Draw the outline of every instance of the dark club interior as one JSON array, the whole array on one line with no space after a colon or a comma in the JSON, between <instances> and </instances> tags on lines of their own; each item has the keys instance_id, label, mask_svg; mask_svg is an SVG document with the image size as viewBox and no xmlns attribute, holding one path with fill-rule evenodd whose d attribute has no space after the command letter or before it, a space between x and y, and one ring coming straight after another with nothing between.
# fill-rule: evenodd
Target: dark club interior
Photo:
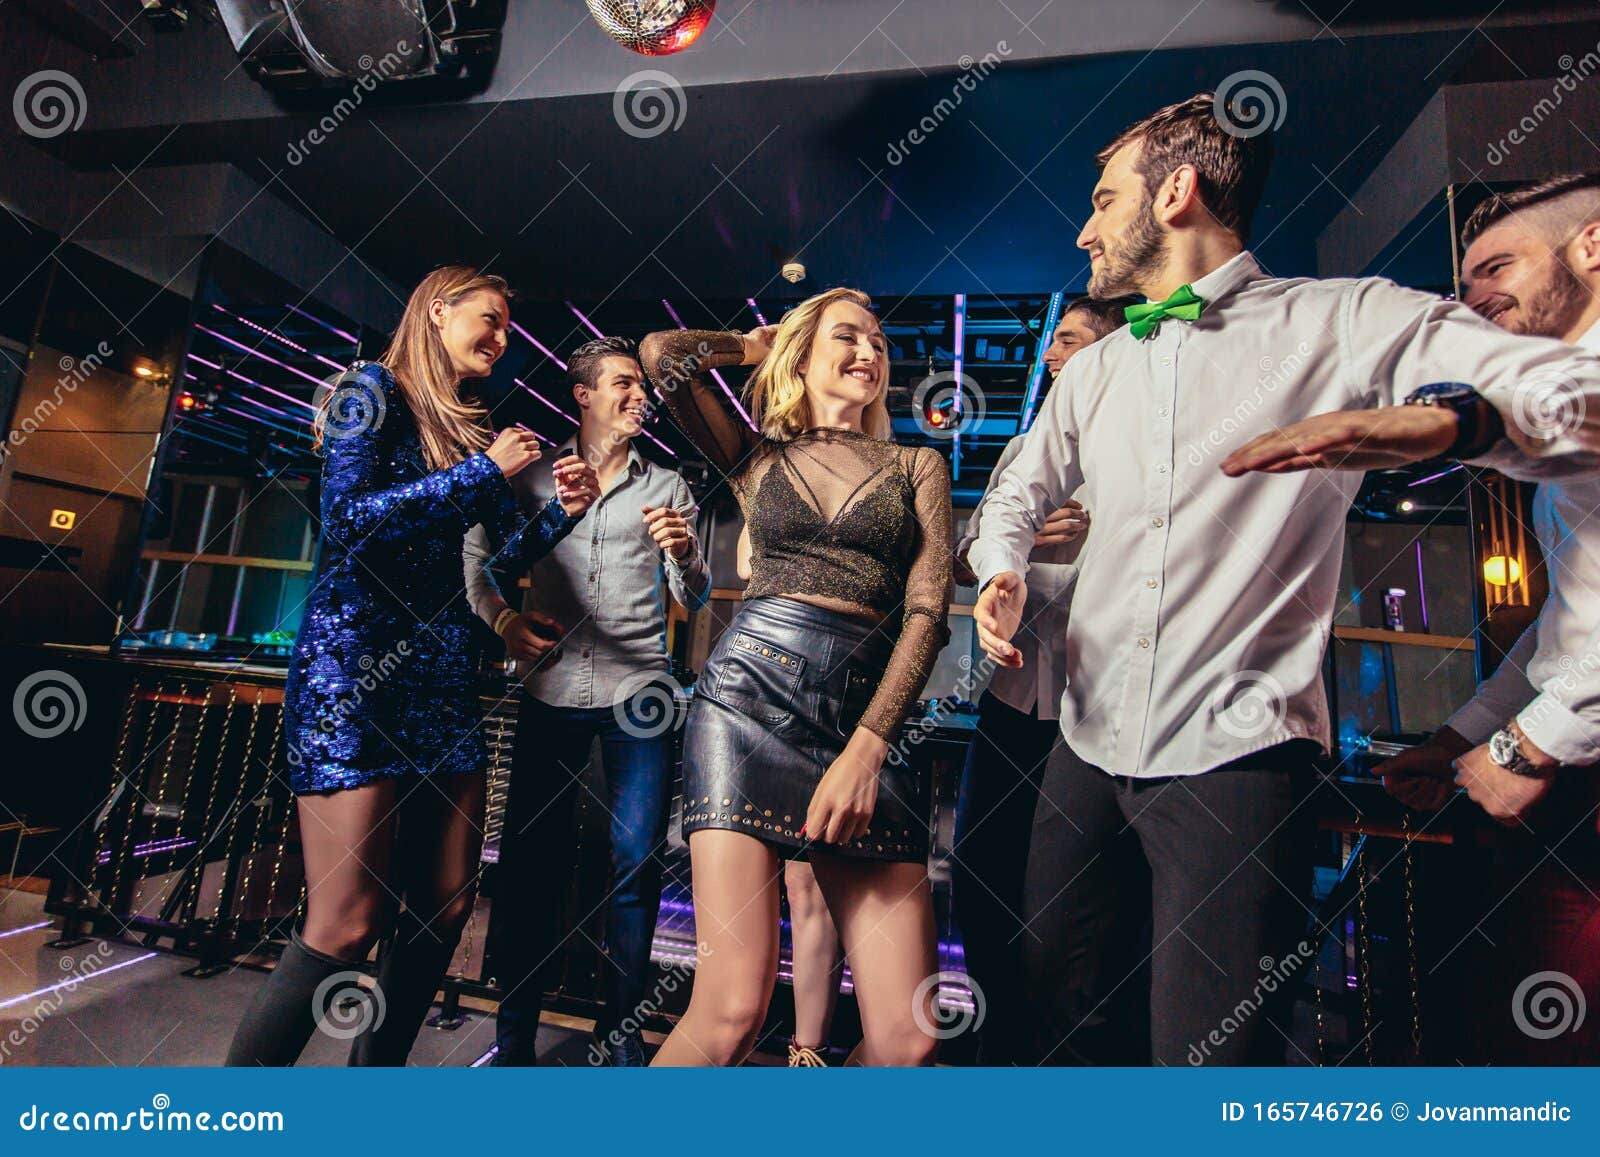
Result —
<instances>
[{"instance_id":1,"label":"dark club interior","mask_svg":"<svg viewBox=\"0 0 1600 1157\"><path fill-rule=\"evenodd\" d=\"M1 74L15 113L1 128L0 434L0 1066L215 1066L308 916L307 816L292 778L294 657L310 647L328 512L326 401L355 365L385 358L415 285L444 265L495 274L510 287L503 348L472 388L493 431L526 430L548 466L590 418L574 395L575 351L593 341L678 332L777 333L807 298L841 286L865 291L879 326L889 441L948 472L951 548L1000 474L1007 445L1042 421L1061 382L1046 353L1097 277L1084 236L1107 142L1160 107L1242 83L1271 124L1272 158L1248 246L1267 278L1375 278L1470 306L1461 232L1480 203L1564 174L1600 172L1600 24L1593 3L1158 0L1126 5L955 0L636 4L487 0L356 5L283 0L13 0L0 6ZM1295 831L1305 884L1290 889L1303 954L1261 962L1280 1003L1266 1062L1298 1067L1596 1063L1594 1025L1578 1043L1587 979L1560 974L1555 999L1579 1009L1566 1053L1503 1052L1507 960L1506 919L1540 907L1522 885L1531 853L1574 892L1581 943L1599 945L1596 796L1556 774L1561 847L1451 784L1441 807L1411 807L1375 769L1436 736L1551 606L1579 612L1537 523L1536 480L1439 454L1366 471L1329 543L1342 562L1312 684L1328 713ZM518 923L553 922L532 979L539 1065L619 1065L618 1024L653 1056L683 1019L706 956L684 823L699 804L683 785L686 728L748 605L740 542L748 511L674 404L652 400L629 452L693 496L692 542L710 577L699 606L663 594L651 738L670 758L666 832L646 849L648 967L617 1009L618 792L604 739L587 734L562 797L564 836L531 885L501 862L508 841L536 842L508 800L560 738L525 712L527 664L508 654L500 620L458 595L484 765L461 934L408 1057L412 1067L492 1067ZM994 1044L1012 979L969 982L973 910L989 889L965 858L964 785L991 671L978 627L980 587L957 577L927 676L889 745L917 782L935 970L924 985L944 1066L1010 1065ZM803 1042L795 974L803 937L792 883L779 890L773 986L743 1064L840 1063L871 1033L850 960L835 962L826 1033ZM1071 609L1091 621L1139 598L1144 555L1088 502L1086 551L1126 570L1126 594ZM1267 427L1248 401L1217 411L1218 439L1172 451L1208 471ZM1167 938L1145 918L1108 1005L1149 990ZM1312 355L1286 342L1282 361L1251 359L1240 397L1276 395ZM734 356L702 380L748 423L753 365ZM1211 535L1219 585L1255 547L1219 509ZM301 1065L345 1065L352 1033L322 1026L299 1056ZM380 974L393 930L361 949L343 1016ZM539 564L491 568L507 600L539 599ZM1137 1050L1116 1063L1208 1063L1213 1046L1201 1037L1163 1062ZM391 561L382 584L401 600L421 573ZM611 715L613 672L580 708ZM453 714L419 684L416 715ZM675 11L668 25L629 24L652 7ZM1005 941L1034 936L1020 916ZM1256 707L1283 713L1271 687Z\"/></svg>"}]
</instances>

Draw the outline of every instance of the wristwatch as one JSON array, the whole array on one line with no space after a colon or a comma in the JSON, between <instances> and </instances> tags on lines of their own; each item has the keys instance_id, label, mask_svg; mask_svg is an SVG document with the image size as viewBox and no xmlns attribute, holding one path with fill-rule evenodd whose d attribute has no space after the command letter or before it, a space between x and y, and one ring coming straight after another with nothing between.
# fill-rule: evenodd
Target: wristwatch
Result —
<instances>
[{"instance_id":1,"label":"wristwatch","mask_svg":"<svg viewBox=\"0 0 1600 1157\"><path fill-rule=\"evenodd\" d=\"M1404 399L1404 404L1432 406L1450 409L1458 418L1455 440L1442 456L1456 459L1477 457L1491 449L1504 433L1504 423L1498 411L1468 384L1455 382L1441 382L1422 386Z\"/></svg>"},{"instance_id":2,"label":"wristwatch","mask_svg":"<svg viewBox=\"0 0 1600 1157\"><path fill-rule=\"evenodd\" d=\"M1519 738L1508 729L1502 728L1494 733L1488 741L1488 751L1490 760L1498 766L1520 776L1532 778L1541 778L1545 773L1523 754L1520 748Z\"/></svg>"}]
</instances>

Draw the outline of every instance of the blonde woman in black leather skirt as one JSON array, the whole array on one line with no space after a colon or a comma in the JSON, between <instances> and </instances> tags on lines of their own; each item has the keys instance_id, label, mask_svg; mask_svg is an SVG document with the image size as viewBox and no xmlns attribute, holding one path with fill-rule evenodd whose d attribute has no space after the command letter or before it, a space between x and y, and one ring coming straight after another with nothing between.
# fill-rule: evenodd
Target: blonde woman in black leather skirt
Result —
<instances>
[{"instance_id":1,"label":"blonde woman in black leather skirt","mask_svg":"<svg viewBox=\"0 0 1600 1157\"><path fill-rule=\"evenodd\" d=\"M784 860L803 855L811 865L851 961L864 1038L851 1061L884 1065L927 1064L934 1058L935 929L926 866L929 838L928 784L891 750L946 640L952 550L949 472L937 451L892 444L886 404L889 362L883 335L865 294L840 288L807 300L776 325L746 334L688 331L653 334L641 344L642 361L677 424L731 485L746 518L751 576L740 611L715 646L699 678L684 741L684 832L690 847L699 960L689 1009L654 1061L662 1065L737 1064L749 1053L765 1018L778 960L779 886ZM746 391L752 428L699 375L703 370L740 364L757 366Z\"/></svg>"}]
</instances>

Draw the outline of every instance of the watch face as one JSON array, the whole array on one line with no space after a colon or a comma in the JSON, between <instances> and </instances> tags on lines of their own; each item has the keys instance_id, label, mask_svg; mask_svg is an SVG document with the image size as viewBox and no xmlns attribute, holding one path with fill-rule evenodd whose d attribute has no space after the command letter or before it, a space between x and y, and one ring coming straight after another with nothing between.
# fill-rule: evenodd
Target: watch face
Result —
<instances>
[{"instance_id":1,"label":"watch face","mask_svg":"<svg viewBox=\"0 0 1600 1157\"><path fill-rule=\"evenodd\" d=\"M1489 746L1489 757L1497 764L1503 767L1508 765L1516 755L1516 740L1509 732L1499 731L1490 737Z\"/></svg>"}]
</instances>

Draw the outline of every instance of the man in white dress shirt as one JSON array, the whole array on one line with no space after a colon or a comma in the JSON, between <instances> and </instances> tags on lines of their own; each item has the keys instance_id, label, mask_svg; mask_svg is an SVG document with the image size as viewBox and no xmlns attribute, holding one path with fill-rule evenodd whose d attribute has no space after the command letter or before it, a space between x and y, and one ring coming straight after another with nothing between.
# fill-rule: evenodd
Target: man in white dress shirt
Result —
<instances>
[{"instance_id":1,"label":"man in white dress shirt","mask_svg":"<svg viewBox=\"0 0 1600 1157\"><path fill-rule=\"evenodd\" d=\"M1290 281L1266 277L1244 246L1271 159L1268 135L1237 136L1208 93L1166 108L1129 129L1102 152L1091 217L1078 242L1092 257L1091 294L1139 293L1150 301L1130 314L1131 323L1068 364L1015 460L997 482L970 563L984 587L974 612L984 650L1009 667L1022 661L1010 641L1025 606L1029 543L1045 515L1081 486L1098 530L1080 562L1066 640L1067 678L1060 709L1063 738L1046 767L1030 850L1025 914L1055 934L1022 942L1042 1061L1100 1060L1119 1027L1106 1019L1109 998L1129 980L1117 931L1128 904L1151 907L1151 1050L1154 1064L1273 1063L1286 1049L1275 1020L1292 974L1309 964L1317 938L1307 937L1309 817L1300 805L1330 731L1321 670L1339 579L1346 512L1362 480L1357 472L1306 471L1306 466L1404 463L1448 451L1530 478L1600 473L1600 365L1556 342L1507 337L1466 308L1380 280ZM1511 422L1519 385L1535 378L1564 381L1596 419L1528 433ZM1382 406L1322 421L1312 442L1295 442L1292 427L1304 416ZM1392 405L1437 382L1467 382L1476 388L1418 397L1429 405Z\"/></svg>"},{"instance_id":2,"label":"man in white dress shirt","mask_svg":"<svg viewBox=\"0 0 1600 1157\"><path fill-rule=\"evenodd\" d=\"M1032 1052L1029 1009L1022 997L1020 938L1028 934L1021 915L1028 843L1043 765L1059 733L1057 713L1064 672L1063 646L1076 560L1091 518L1078 501L1072 499L1051 514L1035 538L1030 560L1030 594L1016 640L1028 659L1023 669L983 664L993 670L979 701L978 727L964 764L956 813L952 875L954 917L962 935L965 971L986 1002L979 1061L986 1066L1024 1063ZM1053 379L1073 356L1126 323L1121 309L1132 300L1109 302L1084 297L1067 304L1042 358ZM981 500L969 518L956 551L956 579L962 585L976 584L965 557L981 530L985 500ZM1022 447L1020 435L1006 445L991 475L990 486Z\"/></svg>"},{"instance_id":3,"label":"man in white dress shirt","mask_svg":"<svg viewBox=\"0 0 1600 1157\"><path fill-rule=\"evenodd\" d=\"M1549 592L1539 614L1476 694L1428 740L1376 768L1390 794L1416 809L1437 810L1453 795L1452 778L1492 817L1511 826L1495 874L1504 887L1485 902L1494 947L1481 970L1482 1014L1491 1026L1492 1063L1600 1064L1600 1017L1591 1016L1570 1031L1532 1036L1516 1028L1512 993L1535 972L1564 975L1590 1008L1600 1008L1600 839L1595 826L1600 803L1600 649L1600 479L1544 483L1534 496L1533 524L1545 563ZM1462 296L1471 308L1511 333L1556 338L1600 355L1600 173L1566 175L1486 199L1465 223Z\"/></svg>"}]
</instances>

